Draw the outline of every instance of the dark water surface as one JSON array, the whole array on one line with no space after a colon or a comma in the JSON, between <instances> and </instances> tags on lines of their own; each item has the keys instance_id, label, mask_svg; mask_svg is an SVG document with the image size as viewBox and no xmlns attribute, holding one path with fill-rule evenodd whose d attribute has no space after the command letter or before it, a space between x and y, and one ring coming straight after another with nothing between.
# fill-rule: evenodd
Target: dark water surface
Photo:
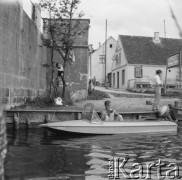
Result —
<instances>
[{"instance_id":1,"label":"dark water surface","mask_svg":"<svg viewBox=\"0 0 182 180\"><path fill-rule=\"evenodd\" d=\"M21 180L28 179L39 180L52 179L91 180L99 180L108 179L109 166L107 161L113 157L122 159L126 157L130 158L127 164L126 170L131 169L132 163L141 163L143 164L153 162L158 162L159 159L167 164L174 163L178 166L181 174L182 170L182 124L181 124L177 135L121 135L78 137L63 137L59 134L53 133L43 129L33 129L27 131L23 130L15 132L8 128L8 152L5 164L5 180ZM151 179L158 179L157 175L154 171ZM120 175L120 179L126 179L121 173Z\"/></svg>"}]
</instances>

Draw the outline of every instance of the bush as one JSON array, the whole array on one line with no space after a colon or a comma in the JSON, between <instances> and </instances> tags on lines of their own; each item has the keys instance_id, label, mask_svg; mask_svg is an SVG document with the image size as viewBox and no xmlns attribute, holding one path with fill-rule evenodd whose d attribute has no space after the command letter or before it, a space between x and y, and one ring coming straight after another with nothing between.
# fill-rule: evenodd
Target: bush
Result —
<instances>
[{"instance_id":1,"label":"bush","mask_svg":"<svg viewBox=\"0 0 182 180\"><path fill-rule=\"evenodd\" d=\"M110 98L110 96L106 93L98 90L92 89L92 90L89 94L88 92L88 96L87 99L90 100L101 100L105 98Z\"/></svg>"}]
</instances>

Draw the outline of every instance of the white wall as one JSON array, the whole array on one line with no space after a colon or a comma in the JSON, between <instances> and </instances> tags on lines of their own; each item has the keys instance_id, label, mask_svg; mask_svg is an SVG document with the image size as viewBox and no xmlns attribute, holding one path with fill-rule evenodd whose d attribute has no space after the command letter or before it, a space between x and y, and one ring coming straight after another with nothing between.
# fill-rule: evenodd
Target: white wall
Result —
<instances>
[{"instance_id":1,"label":"white wall","mask_svg":"<svg viewBox=\"0 0 182 180\"><path fill-rule=\"evenodd\" d=\"M124 52L122 43L121 42L119 37L118 39L115 51L114 56L117 56L118 54L118 57L120 52L121 54L121 59L119 63L118 64L115 59L115 61L113 61L112 70L114 70L127 64L127 62L126 57Z\"/></svg>"},{"instance_id":2,"label":"white wall","mask_svg":"<svg viewBox=\"0 0 182 180\"><path fill-rule=\"evenodd\" d=\"M100 61L99 56L101 55L105 55L105 43L104 43L96 50L91 54L91 69L92 79L95 75L96 78L96 81L100 81L98 82L103 83L105 82L105 64L101 64ZM111 72L112 64L112 58L115 51L116 45L116 40L114 38L110 37L109 37L107 41L107 50L106 61L106 65L107 69L106 70L106 74L110 73ZM109 46L112 45L112 48Z\"/></svg>"},{"instance_id":3,"label":"white wall","mask_svg":"<svg viewBox=\"0 0 182 180\"><path fill-rule=\"evenodd\" d=\"M174 68L169 68L167 71L167 79L168 83L174 83L176 81L176 77L179 76L179 67L172 67Z\"/></svg>"},{"instance_id":4,"label":"white wall","mask_svg":"<svg viewBox=\"0 0 182 180\"><path fill-rule=\"evenodd\" d=\"M120 63L117 63L115 59L115 61L113 61L112 66L112 78L111 82L112 80L111 86L115 88L124 88L126 89L127 87L128 72L127 63L128 65L126 58L123 48L123 46L121 42L119 36L118 39L114 55L119 55L120 52L121 54L121 58L118 62ZM122 84L122 71L125 70L125 76L124 80L125 82L126 83ZM113 81L113 75L115 72L115 84ZM117 77L118 79L118 72L119 74L119 87L118 86L118 82Z\"/></svg>"},{"instance_id":5,"label":"white wall","mask_svg":"<svg viewBox=\"0 0 182 180\"><path fill-rule=\"evenodd\" d=\"M112 75L112 87L117 88L117 72L119 72L119 88L123 89L127 89L128 85L128 81L132 79L141 79L139 78L135 78L135 73L134 75L135 69L135 65L126 65L117 69L113 70ZM162 72L162 78L163 82L165 82L166 68L166 66L160 66L146 65L142 65L143 73L143 77L141 78L146 79L144 78L151 80L152 82L156 73L156 70L160 69ZM177 67L175 68L170 68L171 72L170 73L168 69L168 73L167 78L169 81L176 81L176 76L178 73L179 69ZM125 83L123 86L122 83L122 70L125 70ZM113 86L113 73L115 73L115 86ZM138 66L137 64L136 66Z\"/></svg>"},{"instance_id":6,"label":"white wall","mask_svg":"<svg viewBox=\"0 0 182 180\"><path fill-rule=\"evenodd\" d=\"M112 87L114 88L118 88L118 78L117 80L118 76L117 74L119 73L119 88L122 89L126 89L127 87L128 74L129 76L130 74L129 70L128 72L128 67L127 66L123 66L123 67L116 69L112 71ZM124 84L122 84L122 73L123 69L125 71ZM113 75L115 72L115 84L113 81ZM129 71L129 75L128 73Z\"/></svg>"}]
</instances>

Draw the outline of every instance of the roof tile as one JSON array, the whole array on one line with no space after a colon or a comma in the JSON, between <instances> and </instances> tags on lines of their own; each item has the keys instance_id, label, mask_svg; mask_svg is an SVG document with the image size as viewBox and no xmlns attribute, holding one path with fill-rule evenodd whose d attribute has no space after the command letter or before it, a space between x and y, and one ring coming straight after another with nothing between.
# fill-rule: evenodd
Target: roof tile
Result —
<instances>
[{"instance_id":1,"label":"roof tile","mask_svg":"<svg viewBox=\"0 0 182 180\"><path fill-rule=\"evenodd\" d=\"M158 65L166 65L166 61L169 56L175 53L180 51L181 48L182 50L182 40L180 39L160 38L161 43L154 43L153 38L153 37L133 36L120 35L121 42L122 42L125 54L129 64L139 64Z\"/></svg>"}]
</instances>

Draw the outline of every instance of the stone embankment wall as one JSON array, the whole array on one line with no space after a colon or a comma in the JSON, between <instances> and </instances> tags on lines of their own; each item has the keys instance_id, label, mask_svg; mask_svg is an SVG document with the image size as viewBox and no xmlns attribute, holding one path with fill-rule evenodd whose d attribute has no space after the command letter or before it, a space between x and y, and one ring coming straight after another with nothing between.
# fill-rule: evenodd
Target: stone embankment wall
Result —
<instances>
[{"instance_id":1,"label":"stone embankment wall","mask_svg":"<svg viewBox=\"0 0 182 180\"><path fill-rule=\"evenodd\" d=\"M22 7L21 1L17 0L1 0L0 3L0 67L0 105L7 108L11 106L22 104L25 100L28 97L32 98L36 96L44 93L46 89L46 69L42 66L47 60L46 50L45 47L41 46L41 42L40 33L35 24L27 15L23 10Z\"/></svg>"},{"instance_id":2,"label":"stone embankment wall","mask_svg":"<svg viewBox=\"0 0 182 180\"><path fill-rule=\"evenodd\" d=\"M2 109L0 107L0 180L4 180L4 162L7 151L7 143L6 132L5 117L4 117Z\"/></svg>"}]
</instances>

